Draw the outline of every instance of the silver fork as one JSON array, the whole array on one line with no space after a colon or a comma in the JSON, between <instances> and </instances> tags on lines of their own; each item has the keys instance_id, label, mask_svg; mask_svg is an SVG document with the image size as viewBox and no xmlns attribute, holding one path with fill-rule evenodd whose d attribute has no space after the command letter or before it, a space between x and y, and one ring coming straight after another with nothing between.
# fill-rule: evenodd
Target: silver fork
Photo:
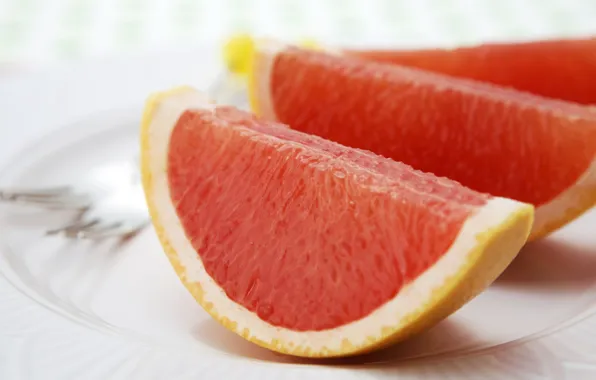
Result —
<instances>
[{"instance_id":1,"label":"silver fork","mask_svg":"<svg viewBox=\"0 0 596 380\"><path fill-rule=\"evenodd\" d=\"M79 212L77 217L71 222L64 225L46 230L46 235L62 235L70 238L81 239L100 239L108 237L116 237L125 238L136 234L149 224L149 218L140 181L138 160L134 160L137 164L128 166L130 181L115 180L107 178L111 168L106 167L99 170L102 174L97 176L84 186L64 186L33 189L0 189L0 202L6 202L23 205L31 205L54 210L71 210ZM246 95L246 85L243 80L227 71L223 71L206 91L217 103L234 105L239 108L248 109L248 99Z\"/></svg>"},{"instance_id":2,"label":"silver fork","mask_svg":"<svg viewBox=\"0 0 596 380\"><path fill-rule=\"evenodd\" d=\"M69 238L86 239L101 239L111 237L127 238L132 236L139 232L149 223L149 219L141 187L138 186L125 189L92 202L87 208L82 211L74 221L63 226L47 230L45 235L57 235L61 234Z\"/></svg>"},{"instance_id":3,"label":"silver fork","mask_svg":"<svg viewBox=\"0 0 596 380\"><path fill-rule=\"evenodd\" d=\"M72 221L57 227L50 227L45 231L46 235L62 235L69 238L82 239L101 239L110 237L125 238L132 236L139 232L149 224L149 217L145 202L139 174L136 166L119 163L120 172L124 169L126 177L115 180L105 175L113 171L113 167L95 168L100 170L90 171L93 175L81 184L70 186L64 186L33 189L0 189L0 201L22 205L29 205L54 210L68 210L76 212L76 217Z\"/></svg>"}]
</instances>

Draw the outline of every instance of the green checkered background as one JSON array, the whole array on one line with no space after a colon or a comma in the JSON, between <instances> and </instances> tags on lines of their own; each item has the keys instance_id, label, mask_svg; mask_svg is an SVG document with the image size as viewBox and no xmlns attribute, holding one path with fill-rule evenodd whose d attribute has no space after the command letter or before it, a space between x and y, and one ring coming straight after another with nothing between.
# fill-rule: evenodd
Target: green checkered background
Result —
<instances>
[{"instance_id":1,"label":"green checkered background","mask_svg":"<svg viewBox=\"0 0 596 380\"><path fill-rule=\"evenodd\" d=\"M221 41L232 33L245 32L291 40L309 37L329 44L371 46L417 46L469 44L483 41L583 35L596 34L596 0L0 0L0 63L30 62L39 63L197 46L208 42Z\"/></svg>"}]
</instances>

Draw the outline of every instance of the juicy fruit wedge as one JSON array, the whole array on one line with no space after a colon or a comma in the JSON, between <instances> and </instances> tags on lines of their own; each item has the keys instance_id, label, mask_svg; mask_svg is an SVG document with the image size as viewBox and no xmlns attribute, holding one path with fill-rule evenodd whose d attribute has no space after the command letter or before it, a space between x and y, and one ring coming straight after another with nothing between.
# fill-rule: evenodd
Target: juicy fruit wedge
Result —
<instances>
[{"instance_id":1,"label":"juicy fruit wedge","mask_svg":"<svg viewBox=\"0 0 596 380\"><path fill-rule=\"evenodd\" d=\"M475 190L530 203L536 206L536 217L531 239L545 235L572 220L596 203L596 112L579 104L558 101L483 83L456 78L397 65L381 64L347 56L268 43L257 46L250 87L253 109L263 117L289 124L294 129L321 136L348 146L366 149L412 166L417 169L453 179Z\"/></svg>"},{"instance_id":2,"label":"juicy fruit wedge","mask_svg":"<svg viewBox=\"0 0 596 380\"><path fill-rule=\"evenodd\" d=\"M214 106L193 89L181 88L153 96L147 104L142 127L142 170L144 187L153 222L161 242L177 274L199 303L221 324L250 341L273 350L294 355L317 357L343 356L368 351L405 338L438 322L483 290L505 269L525 242L531 227L534 209L531 205L478 193L449 180L418 172L403 164L295 131L279 124L259 120L252 115L233 108Z\"/></svg>"},{"instance_id":3,"label":"juicy fruit wedge","mask_svg":"<svg viewBox=\"0 0 596 380\"><path fill-rule=\"evenodd\" d=\"M402 65L462 78L477 80L549 97L590 105L596 105L596 38L581 38L577 39L566 39L492 43L454 48L443 48L408 50L342 50L346 54L381 62ZM255 49L255 39L248 35L238 35L230 38L224 46L223 57L230 72L246 75L250 72ZM315 41L307 40L299 45L303 47L321 48Z\"/></svg>"},{"instance_id":4,"label":"juicy fruit wedge","mask_svg":"<svg viewBox=\"0 0 596 380\"><path fill-rule=\"evenodd\" d=\"M368 59L414 67L453 76L472 79L509 87L549 97L586 104L596 104L596 38L534 41L511 43L494 43L451 49L445 49L365 51L350 51L349 53Z\"/></svg>"}]
</instances>

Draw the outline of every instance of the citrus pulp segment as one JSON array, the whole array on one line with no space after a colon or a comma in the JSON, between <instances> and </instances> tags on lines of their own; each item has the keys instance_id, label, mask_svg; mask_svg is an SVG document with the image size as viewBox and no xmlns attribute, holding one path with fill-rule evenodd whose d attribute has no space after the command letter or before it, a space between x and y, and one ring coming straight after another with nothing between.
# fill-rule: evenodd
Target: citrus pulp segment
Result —
<instances>
[{"instance_id":1,"label":"citrus pulp segment","mask_svg":"<svg viewBox=\"0 0 596 380\"><path fill-rule=\"evenodd\" d=\"M596 113L588 107L574 103L556 100L485 83L448 76L398 65L372 62L336 52L315 51L268 42L265 46L257 44L249 89L253 110L264 118L289 124L293 129L321 136L348 146L365 149L410 165L417 169L453 179L475 190L530 203L536 206L536 219L531 239L543 236L576 218L596 203Z\"/></svg>"},{"instance_id":2,"label":"citrus pulp segment","mask_svg":"<svg viewBox=\"0 0 596 380\"><path fill-rule=\"evenodd\" d=\"M596 38L566 39L491 43L447 49L393 50L352 50L347 53L377 61L403 65L436 72L452 76L471 79L509 87L547 97L556 98L588 105L596 103Z\"/></svg>"},{"instance_id":3,"label":"citrus pulp segment","mask_svg":"<svg viewBox=\"0 0 596 380\"><path fill-rule=\"evenodd\" d=\"M344 356L369 351L406 338L440 321L487 287L508 265L525 242L531 228L533 213L532 205L478 193L449 180L420 172L406 165L364 151L348 148L315 136L307 135L230 107L217 107L191 88L180 88L152 96L146 107L141 130L141 153L143 183L152 220L164 249L181 280L203 308L228 329L263 347L294 355L314 357Z\"/></svg>"}]
</instances>

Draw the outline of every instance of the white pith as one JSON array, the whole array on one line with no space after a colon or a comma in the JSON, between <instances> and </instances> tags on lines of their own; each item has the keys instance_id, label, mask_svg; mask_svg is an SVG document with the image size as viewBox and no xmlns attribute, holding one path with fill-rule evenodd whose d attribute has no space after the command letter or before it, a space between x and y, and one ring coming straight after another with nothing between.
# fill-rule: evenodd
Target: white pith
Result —
<instances>
[{"instance_id":1,"label":"white pith","mask_svg":"<svg viewBox=\"0 0 596 380\"><path fill-rule=\"evenodd\" d=\"M593 192L596 187L596 157L589 167L575 183L550 201L540 206L535 208L535 219L531 234L538 233L548 227L549 223L554 220L559 220L566 219L566 214L568 214L570 209L580 207L586 203L582 199L582 195L588 193Z\"/></svg>"},{"instance_id":2,"label":"white pith","mask_svg":"<svg viewBox=\"0 0 596 380\"><path fill-rule=\"evenodd\" d=\"M236 330L240 332L250 330L250 335L264 342L281 341L298 346L309 347L313 350L340 350L345 339L358 346L364 344L370 337L381 337L383 327L400 327L404 318L427 303L434 291L442 286L447 278L456 275L467 262L468 256L477 245L477 234L504 223L512 214L527 206L518 202L500 198L493 198L476 212L464 225L452 246L433 266L411 283L403 288L395 297L364 318L339 327L323 331L299 332L269 324L247 309L229 299L224 292L207 273L198 255L187 238L171 201L166 172L169 140L172 130L183 111L189 109L213 110L213 106L197 93L191 90L185 90L168 97L155 106L149 129L148 150L151 154L147 161L150 167L153 192L151 196L156 216L164 227L164 232L185 271L183 275L188 282L198 282L203 290L203 301L212 304L215 313L237 323Z\"/></svg>"},{"instance_id":3,"label":"white pith","mask_svg":"<svg viewBox=\"0 0 596 380\"><path fill-rule=\"evenodd\" d=\"M587 193L593 192L596 187L596 156L591 164L578 180L573 184L547 203L540 205L535 208L534 222L530 236L530 240L536 234L540 234L546 229L550 229L549 226L553 221L568 220L567 214L572 210L585 206L585 201L582 203L582 198ZM271 96L271 75L275 56L289 45L277 44L272 49L268 44L266 48L262 48L258 45L259 62L255 69L263 71L255 71L255 93L253 96L257 96L259 108L257 113L264 118L270 120L278 120L275 112L275 108L273 100ZM342 54L337 51L331 51L330 54Z\"/></svg>"},{"instance_id":4,"label":"white pith","mask_svg":"<svg viewBox=\"0 0 596 380\"><path fill-rule=\"evenodd\" d=\"M265 80L260 80L253 81L255 95L258 94L258 114L263 117L272 120L276 120L273 102L270 93L270 74L272 71L273 59L278 53L284 49L286 45L278 43L274 41L259 41L258 46L258 50L259 54L263 54L264 59L255 59L254 64L253 73L268 73ZM262 94L266 94L266 96L261 96Z\"/></svg>"}]
</instances>

